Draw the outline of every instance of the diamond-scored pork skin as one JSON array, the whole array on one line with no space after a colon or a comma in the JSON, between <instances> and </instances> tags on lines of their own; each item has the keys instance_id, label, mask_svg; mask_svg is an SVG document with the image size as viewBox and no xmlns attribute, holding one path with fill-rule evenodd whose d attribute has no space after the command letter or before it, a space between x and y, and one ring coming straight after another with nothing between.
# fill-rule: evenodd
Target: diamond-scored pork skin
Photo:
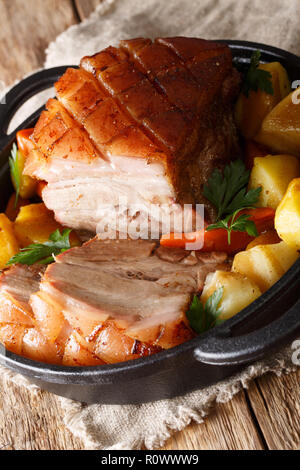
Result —
<instances>
[{"instance_id":1,"label":"diamond-scored pork skin","mask_svg":"<svg viewBox=\"0 0 300 470\"><path fill-rule=\"evenodd\" d=\"M118 217L127 217L120 208L119 195L140 207L128 217L131 221L142 211L142 219L150 221L154 218L150 211L151 204L168 207L171 213L174 203L208 203L203 199L203 185L214 168L223 166L239 152L237 134L233 119L232 106L239 90L240 76L233 67L230 49L226 45L195 38L176 37L152 40L141 38L121 41L119 48L109 47L94 56L83 58L79 69L68 69L56 85L57 99L49 100L34 130L33 137L36 148L27 160L25 173L48 183L42 194L47 207L55 212L58 221L73 228L96 232L99 223L105 215L108 227L113 225L111 210L105 214L107 200L115 208ZM207 214L212 220L214 215L211 207L207 204ZM166 228L162 224L161 233Z\"/></svg>"}]
</instances>

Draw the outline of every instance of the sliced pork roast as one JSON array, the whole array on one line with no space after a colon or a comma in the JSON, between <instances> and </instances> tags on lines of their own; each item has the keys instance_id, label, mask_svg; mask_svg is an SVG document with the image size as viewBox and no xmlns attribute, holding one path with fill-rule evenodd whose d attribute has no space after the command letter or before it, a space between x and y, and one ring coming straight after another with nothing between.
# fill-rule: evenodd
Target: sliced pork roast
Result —
<instances>
[{"instance_id":1,"label":"sliced pork roast","mask_svg":"<svg viewBox=\"0 0 300 470\"><path fill-rule=\"evenodd\" d=\"M178 37L154 40L140 39L121 41L119 48L110 47L91 57L83 58L79 69L69 68L56 85L57 98L49 101L36 126L32 137L36 147L27 161L25 173L48 183L43 192L43 199L47 207L55 212L56 219L66 226L100 233L112 230L127 233L127 223L134 221L141 232L149 226L149 222L155 222L158 232L169 232L181 217L181 204L205 202L202 195L203 184L213 169L222 166L238 152L237 135L232 114L232 104L239 90L239 75L233 67L230 49L225 45L199 39ZM171 226L166 221L172 212ZM151 210L151 204L156 204L157 210ZM214 214L209 210L212 219Z\"/></svg>"},{"instance_id":2,"label":"sliced pork roast","mask_svg":"<svg viewBox=\"0 0 300 470\"><path fill-rule=\"evenodd\" d=\"M56 345L49 343L36 327L33 313L29 303L30 296L39 289L40 277L40 270L34 267L30 268L23 266L14 266L0 276L0 341L9 350L17 354L36 360L53 363L59 363L61 362Z\"/></svg>"},{"instance_id":3,"label":"sliced pork roast","mask_svg":"<svg viewBox=\"0 0 300 470\"><path fill-rule=\"evenodd\" d=\"M0 278L0 341L9 351L39 361L72 366L89 366L120 362L146 356L177 345L193 337L185 315L193 294L201 291L207 274L220 268L229 269L225 253L212 254L203 258L194 252L159 247L153 242L141 240L129 240L103 241L97 237L80 247L74 248L57 257L55 262L46 269L39 265L32 267L17 265L5 271Z\"/></svg>"},{"instance_id":4,"label":"sliced pork roast","mask_svg":"<svg viewBox=\"0 0 300 470\"><path fill-rule=\"evenodd\" d=\"M69 322L63 314L61 305L52 298L44 293L38 292L42 273L44 269L39 266L35 267L30 267L18 265L11 268L1 275L0 282L0 342L10 351L28 358L45 363L61 364L67 366L86 366L103 365L105 361L93 352L95 348L91 336L91 330L89 330L90 337L85 339L84 335L78 333L79 329L75 321ZM148 346L140 342L136 342L125 335L112 324L107 324L102 330L111 346L117 353L120 360L133 359L157 352L161 348ZM94 319L95 334L98 333L102 325ZM116 362L116 357L112 357L112 361L107 362ZM87 322L88 327L92 324ZM75 329L71 324L75 324Z\"/></svg>"},{"instance_id":5,"label":"sliced pork roast","mask_svg":"<svg viewBox=\"0 0 300 470\"><path fill-rule=\"evenodd\" d=\"M81 366L101 365L105 363L91 351L88 344L84 340L70 325L64 318L58 327L56 323L56 318L52 316L52 301L48 304L47 311L41 310L34 314L30 305L30 297L39 290L39 285L44 268L39 265L32 267L18 265L11 268L1 275L0 282L0 341L10 352L38 361L48 363ZM55 336L48 334L55 329L60 333Z\"/></svg>"}]
</instances>

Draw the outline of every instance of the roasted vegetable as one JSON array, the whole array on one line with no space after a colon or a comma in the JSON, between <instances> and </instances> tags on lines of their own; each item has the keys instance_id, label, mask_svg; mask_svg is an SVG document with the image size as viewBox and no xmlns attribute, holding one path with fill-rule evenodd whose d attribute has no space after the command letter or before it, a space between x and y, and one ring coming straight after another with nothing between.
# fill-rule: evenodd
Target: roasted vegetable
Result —
<instances>
[{"instance_id":1,"label":"roasted vegetable","mask_svg":"<svg viewBox=\"0 0 300 470\"><path fill-rule=\"evenodd\" d=\"M270 245L259 245L247 251L244 251L236 254L233 263L232 270L246 276L258 285L262 292L264 292L279 280L285 273L297 260L299 256L298 251L288 245L284 242Z\"/></svg>"},{"instance_id":2,"label":"roasted vegetable","mask_svg":"<svg viewBox=\"0 0 300 470\"><path fill-rule=\"evenodd\" d=\"M220 313L218 317L218 321L226 320L232 317L259 297L262 293L259 288L254 282L243 275L238 273L222 271L217 271L207 276L203 292L201 298L202 303L206 302L213 292L223 287L223 295L219 305L219 309Z\"/></svg>"},{"instance_id":3,"label":"roasted vegetable","mask_svg":"<svg viewBox=\"0 0 300 470\"><path fill-rule=\"evenodd\" d=\"M271 149L273 151L279 153L286 153L300 157L300 105L295 103L294 96L297 91L290 94L273 109L265 118L259 132L255 138L255 141L264 145Z\"/></svg>"},{"instance_id":4,"label":"roasted vegetable","mask_svg":"<svg viewBox=\"0 0 300 470\"><path fill-rule=\"evenodd\" d=\"M240 95L236 105L235 116L238 126L243 136L249 139L253 138L258 132L264 119L280 101L286 97L291 92L291 85L285 68L279 62L272 62L274 63L262 64L259 65L258 70L265 71L270 73L270 78L273 89L273 94L260 89L249 91L248 96L243 92Z\"/></svg>"},{"instance_id":5,"label":"roasted vegetable","mask_svg":"<svg viewBox=\"0 0 300 470\"><path fill-rule=\"evenodd\" d=\"M200 246L194 248L204 252L224 251L230 255L246 248L248 244L252 241L254 237L250 235L245 231L232 231L230 235L230 245L228 238L228 229L217 228L209 231L189 233L187 234L176 234L172 233L161 236L160 245L168 247L187 248L189 244L194 243L192 244L198 243ZM275 211L270 208L258 208L256 209L246 209L240 212L241 215L247 214L250 216L249 221L254 222L257 232L260 233L273 228L274 226L274 221ZM201 243L203 240L203 246L201 247Z\"/></svg>"},{"instance_id":6,"label":"roasted vegetable","mask_svg":"<svg viewBox=\"0 0 300 470\"><path fill-rule=\"evenodd\" d=\"M259 185L262 189L257 205L260 207L269 207L276 209L282 199L291 180L296 177L300 176L300 162L297 158L290 155L267 155L269 156L255 158L253 167L250 178L249 188L257 188Z\"/></svg>"},{"instance_id":7,"label":"roasted vegetable","mask_svg":"<svg viewBox=\"0 0 300 470\"><path fill-rule=\"evenodd\" d=\"M18 148L26 158L29 155L30 151L34 149L34 144L30 137L33 134L34 128L29 128L31 129L24 129L18 132L16 136L17 140L17 144Z\"/></svg>"},{"instance_id":8,"label":"roasted vegetable","mask_svg":"<svg viewBox=\"0 0 300 470\"><path fill-rule=\"evenodd\" d=\"M245 165L248 170L252 170L254 163L254 159L257 157L264 157L269 154L269 152L266 148L259 144L249 139L245 141Z\"/></svg>"},{"instance_id":9,"label":"roasted vegetable","mask_svg":"<svg viewBox=\"0 0 300 470\"><path fill-rule=\"evenodd\" d=\"M285 195L277 209L275 219L275 227L280 237L290 246L300 251L300 177L291 181Z\"/></svg>"},{"instance_id":10,"label":"roasted vegetable","mask_svg":"<svg viewBox=\"0 0 300 470\"><path fill-rule=\"evenodd\" d=\"M6 266L6 264L12 256L19 252L19 246L18 242L14 233L13 226L12 222L9 220L5 214L0 214L0 269L4 269Z\"/></svg>"},{"instance_id":11,"label":"roasted vegetable","mask_svg":"<svg viewBox=\"0 0 300 470\"><path fill-rule=\"evenodd\" d=\"M16 145L14 144L9 162L12 182L16 192L16 203L17 203L19 196L24 199L30 198L35 195L37 181L30 177L23 174L25 163L26 158L22 151L18 150Z\"/></svg>"},{"instance_id":12,"label":"roasted vegetable","mask_svg":"<svg viewBox=\"0 0 300 470\"><path fill-rule=\"evenodd\" d=\"M48 241L51 234L57 229L62 229L62 226L55 220L52 212L48 210L44 204L40 203L41 204L33 204L22 207L16 220L14 226L15 233L21 247L23 248L36 243L43 243ZM75 246L80 244L76 234L73 232L71 236L71 245Z\"/></svg>"},{"instance_id":13,"label":"roasted vegetable","mask_svg":"<svg viewBox=\"0 0 300 470\"><path fill-rule=\"evenodd\" d=\"M272 229L274 230L268 230L257 237L251 242L249 244L246 249L248 250L255 247L255 246L262 245L266 245L279 243L282 241L279 237L276 230Z\"/></svg>"}]
</instances>

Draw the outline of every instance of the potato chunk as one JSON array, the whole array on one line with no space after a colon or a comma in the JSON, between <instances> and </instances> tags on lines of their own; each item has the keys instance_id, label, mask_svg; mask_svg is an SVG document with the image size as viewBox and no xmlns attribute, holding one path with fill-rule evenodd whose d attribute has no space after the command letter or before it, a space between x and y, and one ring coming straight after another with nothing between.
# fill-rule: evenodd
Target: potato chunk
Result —
<instances>
[{"instance_id":1,"label":"potato chunk","mask_svg":"<svg viewBox=\"0 0 300 470\"><path fill-rule=\"evenodd\" d=\"M275 217L275 227L280 237L290 246L300 251L300 177L291 181L285 195L277 209Z\"/></svg>"},{"instance_id":2,"label":"potato chunk","mask_svg":"<svg viewBox=\"0 0 300 470\"><path fill-rule=\"evenodd\" d=\"M300 157L300 104L295 104L295 96L299 96L299 89L290 94L275 107L265 118L255 140L271 149L272 151L280 153L286 153Z\"/></svg>"},{"instance_id":3,"label":"potato chunk","mask_svg":"<svg viewBox=\"0 0 300 470\"><path fill-rule=\"evenodd\" d=\"M48 210L44 204L40 203L41 204L33 204L22 207L16 220L14 226L15 233L21 247L25 247L31 244L38 243L43 243L49 240L49 236L57 229L63 230L63 227L55 220L52 212ZM72 246L80 245L79 240L73 231L70 238Z\"/></svg>"},{"instance_id":4,"label":"potato chunk","mask_svg":"<svg viewBox=\"0 0 300 470\"><path fill-rule=\"evenodd\" d=\"M279 237L276 230L272 229L274 230L268 230L257 237L251 242L248 245L246 249L247 250L259 245L266 245L279 243L282 241Z\"/></svg>"},{"instance_id":5,"label":"potato chunk","mask_svg":"<svg viewBox=\"0 0 300 470\"><path fill-rule=\"evenodd\" d=\"M282 199L291 180L299 176L300 176L300 162L297 158L290 155L269 155L265 157L258 157L254 159L254 166L251 173L249 185L249 189L257 188L258 186L262 187L262 190L258 204L259 207L269 207L276 209Z\"/></svg>"},{"instance_id":6,"label":"potato chunk","mask_svg":"<svg viewBox=\"0 0 300 470\"><path fill-rule=\"evenodd\" d=\"M29 199L35 196L36 191L37 181L29 176L23 174L24 169L26 160L24 153L17 149L14 163L14 167L15 171L19 176L19 183L18 185L13 172L11 169L11 179L15 190L19 189L19 193L21 198L25 199Z\"/></svg>"},{"instance_id":7,"label":"potato chunk","mask_svg":"<svg viewBox=\"0 0 300 470\"><path fill-rule=\"evenodd\" d=\"M221 320L226 320L235 315L259 297L262 293L257 285L253 281L238 273L222 271L216 271L216 272L208 274L205 283L204 289L200 300L205 304L209 297L218 289L222 287L225 289L219 307L222 313L218 318Z\"/></svg>"},{"instance_id":8,"label":"potato chunk","mask_svg":"<svg viewBox=\"0 0 300 470\"><path fill-rule=\"evenodd\" d=\"M249 95L247 98L244 93L241 93L237 102L235 113L236 121L244 137L249 139L254 137L258 132L264 119L280 101L290 93L291 87L287 73L284 67L278 62L272 62L274 63L262 64L259 65L259 69L267 71L271 74L274 93L273 95L267 93L261 90L255 91L250 91Z\"/></svg>"},{"instance_id":9,"label":"potato chunk","mask_svg":"<svg viewBox=\"0 0 300 470\"><path fill-rule=\"evenodd\" d=\"M0 214L0 269L4 269L7 263L13 256L19 252L19 246L18 242L14 233L13 226L12 222L9 220L5 214Z\"/></svg>"},{"instance_id":10,"label":"potato chunk","mask_svg":"<svg viewBox=\"0 0 300 470\"><path fill-rule=\"evenodd\" d=\"M299 256L297 250L288 246L285 242L281 242L281 243L269 245L259 245L249 250L238 253L235 257L231 271L240 273L246 276L258 285L263 293L279 280L285 273L297 260Z\"/></svg>"}]
</instances>

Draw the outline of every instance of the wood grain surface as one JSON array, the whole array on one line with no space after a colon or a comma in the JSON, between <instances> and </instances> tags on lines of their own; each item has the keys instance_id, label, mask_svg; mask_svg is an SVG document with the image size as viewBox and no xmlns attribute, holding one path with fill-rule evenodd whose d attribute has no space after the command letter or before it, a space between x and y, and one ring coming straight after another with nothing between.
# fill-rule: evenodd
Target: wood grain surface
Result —
<instances>
[{"instance_id":1,"label":"wood grain surface","mask_svg":"<svg viewBox=\"0 0 300 470\"><path fill-rule=\"evenodd\" d=\"M300 371L280 378L270 374L253 382L248 390L240 392L231 402L215 406L203 424L192 424L169 440L164 448L169 450L200 449L240 450L269 449L299 449L300 400L299 396L300 384ZM46 47L57 35L68 27L87 17L102 0L0 0L0 79L9 84L43 65ZM46 392L32 393L19 386L8 384L0 377L0 449L7 450L13 449L46 450L83 449L83 443L73 436L64 426L58 398Z\"/></svg>"}]
</instances>

